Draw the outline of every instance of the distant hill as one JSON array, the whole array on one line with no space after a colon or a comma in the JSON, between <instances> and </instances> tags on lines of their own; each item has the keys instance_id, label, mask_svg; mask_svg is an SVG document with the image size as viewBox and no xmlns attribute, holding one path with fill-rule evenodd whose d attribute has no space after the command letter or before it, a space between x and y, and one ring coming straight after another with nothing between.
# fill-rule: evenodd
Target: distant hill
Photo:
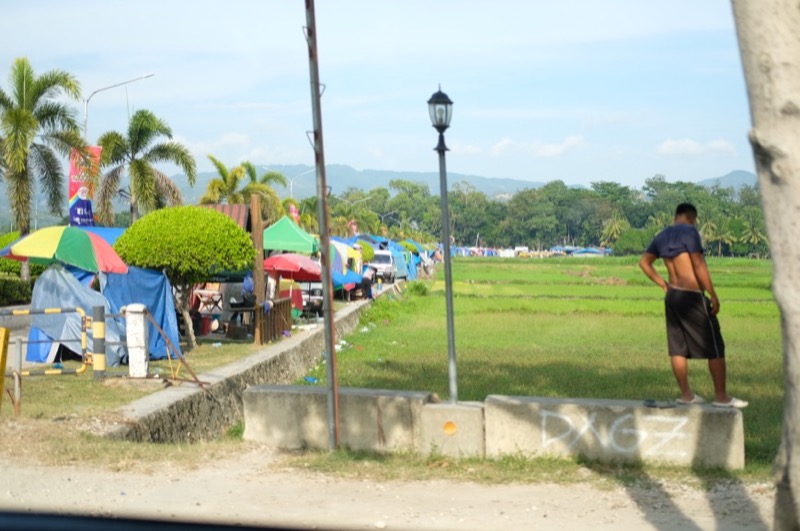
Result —
<instances>
[{"instance_id":1,"label":"distant hill","mask_svg":"<svg viewBox=\"0 0 800 531\"><path fill-rule=\"evenodd\" d=\"M358 170L346 165L331 164L326 167L326 179L334 194L340 194L349 188L369 190L379 187L389 188L389 182L393 180L404 180L426 184L433 195L439 195L439 172L424 172L369 170ZM456 183L465 182L492 198L505 195L512 195L523 189L535 189L545 185L545 182L535 182L503 178L489 178L480 176L448 172L448 186L451 190ZM293 181L292 194L296 199L302 199L316 194L315 173L310 165L271 165L258 167L259 175L268 170L278 171ZM724 188L731 187L737 190L743 186L751 186L757 183L756 174L742 170L735 170L723 176L699 181L700 185L710 187L717 183ZM218 175L214 172L199 173L195 187L190 189L183 175L172 176L174 180L178 183L187 204L196 204L204 192L209 181ZM275 189L281 197L289 197L289 187L284 188L279 186Z\"/></svg>"},{"instance_id":2,"label":"distant hill","mask_svg":"<svg viewBox=\"0 0 800 531\"><path fill-rule=\"evenodd\" d=\"M433 195L438 195L440 187L438 172L416 172L369 170L358 170L346 165L331 164L326 166L326 180L328 185L332 187L332 193L340 194L349 188L368 190L380 187L388 188L391 180L404 180L426 184ZM513 194L525 188L537 188L543 186L544 182L533 182L501 178L492 178L448 172L448 188L459 182L465 182L490 197L506 194ZM257 167L259 175L268 170L280 172L288 178L293 179L292 194L297 200L316 194L315 172L312 167L304 165L271 165L264 167ZM178 183L184 196L186 203L196 203L203 194L208 182L218 175L214 172L198 173L195 188L189 188L183 175L172 176L174 180ZM289 187L284 188L279 186L275 188L281 197L289 197Z\"/></svg>"},{"instance_id":3,"label":"distant hill","mask_svg":"<svg viewBox=\"0 0 800 531\"><path fill-rule=\"evenodd\" d=\"M400 179L426 184L433 195L439 195L439 172L386 171L380 170L358 170L346 165L331 164L326 167L326 178L334 194L339 194L352 187L368 191L377 187L388 187L391 180ZM448 172L448 185L451 189L456 183L465 182L491 198L504 196L509 197L520 190L540 187L547 183L501 178L489 178L480 176ZM258 167L259 175L268 170L279 171L289 178L294 180L292 188L293 196L297 199L305 198L316 194L315 175L312 166L302 165L273 165ZM214 172L202 172L197 175L196 184L193 188L189 187L185 176L180 174L170 176L180 188L185 204L197 204L204 192L209 181L218 175ZM742 186L754 186L757 182L757 176L750 171L736 170L722 176L699 181L698 184L709 187L718 184L724 188L731 187L738 191ZM51 216L47 211L44 196L38 195L39 208L32 208L31 226L46 226L59 223L60 219ZM0 192L0 232L10 229L10 211L6 194ZM289 188L277 187L277 191L282 198L289 196ZM123 210L126 206L119 201L116 205L116 210ZM38 215L38 224L35 219Z\"/></svg>"},{"instance_id":4,"label":"distant hill","mask_svg":"<svg viewBox=\"0 0 800 531\"><path fill-rule=\"evenodd\" d=\"M752 172L741 170L735 170L721 177L703 180L698 182L697 184L707 187L711 187L718 184L723 188L733 188L737 191L744 186L755 186L757 183L757 176Z\"/></svg>"}]
</instances>

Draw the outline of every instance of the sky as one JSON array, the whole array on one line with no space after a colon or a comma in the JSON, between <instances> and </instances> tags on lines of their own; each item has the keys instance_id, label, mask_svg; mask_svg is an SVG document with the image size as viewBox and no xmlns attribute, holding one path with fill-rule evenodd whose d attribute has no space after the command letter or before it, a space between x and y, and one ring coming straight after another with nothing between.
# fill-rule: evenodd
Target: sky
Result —
<instances>
[{"instance_id":1,"label":"sky","mask_svg":"<svg viewBox=\"0 0 800 531\"><path fill-rule=\"evenodd\" d=\"M346 164L357 169L438 172L437 137L427 113L427 99L440 88L454 101L452 122L446 133L448 172L540 182L559 179L572 186L610 180L639 189L653 175L664 175L668 181L697 181L721 176L735 170L755 171L747 136L751 119L729 0L563 0L556 2L509 0L406 0L399 2L367 0L316 0L324 157L327 164ZM258 165L315 164L308 132L313 129L305 8L303 0L151 1L57 0L0 0L0 87L8 91L7 74L15 57L27 57L38 74L57 68L73 74L81 84L84 99L74 103L78 118L87 120L90 143L108 130L125 131L130 113L147 108L170 125L175 139L185 144L196 156L198 171L213 171L209 153L232 167L246 160ZM91 93L151 73L152 77Z\"/></svg>"}]
</instances>

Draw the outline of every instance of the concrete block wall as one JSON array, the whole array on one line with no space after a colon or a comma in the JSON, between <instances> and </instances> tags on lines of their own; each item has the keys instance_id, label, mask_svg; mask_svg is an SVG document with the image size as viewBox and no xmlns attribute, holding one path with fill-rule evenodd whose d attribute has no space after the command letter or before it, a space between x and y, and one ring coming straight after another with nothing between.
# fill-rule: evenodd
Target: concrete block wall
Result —
<instances>
[{"instance_id":1,"label":"concrete block wall","mask_svg":"<svg viewBox=\"0 0 800 531\"><path fill-rule=\"evenodd\" d=\"M412 449L424 453L438 453L455 457L501 457L505 455L583 457L599 462L643 462L739 469L744 467L744 431L741 411L710 406L683 406L667 409L650 408L637 401L588 399L562 399L490 395L485 402L431 403L431 394L340 388L340 426L342 444L353 449L387 451ZM327 403L324 389L292 386L259 386L245 392L245 438L280 448L327 448Z\"/></svg>"},{"instance_id":2,"label":"concrete block wall","mask_svg":"<svg viewBox=\"0 0 800 531\"><path fill-rule=\"evenodd\" d=\"M249 385L291 383L316 364L325 349L324 330L321 326L315 329L300 332L287 339L268 345L260 352L205 374L198 375L200 380L208 383L205 391L194 384L185 383L151 394L124 406L115 412L115 420L105 425L105 434L111 437L140 442L184 443L216 438L228 428L243 418L242 395ZM335 315L336 337L344 337L357 327L361 311L368 306L369 301L353 302Z\"/></svg>"},{"instance_id":3,"label":"concrete block wall","mask_svg":"<svg viewBox=\"0 0 800 531\"><path fill-rule=\"evenodd\" d=\"M710 405L681 406L665 409L646 407L639 401L584 399L562 399L489 395L485 401L486 443L486 456L495 457L507 454L572 456L581 455L593 460L609 462L656 462L687 466L696 465L736 469L745 467L743 414L739 410L716 408Z\"/></svg>"},{"instance_id":4,"label":"concrete block wall","mask_svg":"<svg viewBox=\"0 0 800 531\"><path fill-rule=\"evenodd\" d=\"M421 431L420 419L423 406L431 400L432 393L349 388L340 388L338 396L340 445L346 448L379 452L394 451L416 451L420 449ZM281 386L267 385L251 387L244 392L245 439L265 443L271 446L286 449L329 449L328 393L326 388L306 386Z\"/></svg>"}]
</instances>

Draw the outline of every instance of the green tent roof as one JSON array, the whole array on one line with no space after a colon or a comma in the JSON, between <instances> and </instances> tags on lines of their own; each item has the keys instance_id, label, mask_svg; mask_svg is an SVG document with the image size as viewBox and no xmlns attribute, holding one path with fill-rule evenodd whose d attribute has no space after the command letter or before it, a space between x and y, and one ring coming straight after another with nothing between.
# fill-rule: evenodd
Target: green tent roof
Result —
<instances>
[{"instance_id":1,"label":"green tent roof","mask_svg":"<svg viewBox=\"0 0 800 531\"><path fill-rule=\"evenodd\" d=\"M316 238L309 234L292 221L288 216L285 216L263 231L263 246L264 250L280 250L308 254L316 253L318 249L318 242Z\"/></svg>"}]
</instances>

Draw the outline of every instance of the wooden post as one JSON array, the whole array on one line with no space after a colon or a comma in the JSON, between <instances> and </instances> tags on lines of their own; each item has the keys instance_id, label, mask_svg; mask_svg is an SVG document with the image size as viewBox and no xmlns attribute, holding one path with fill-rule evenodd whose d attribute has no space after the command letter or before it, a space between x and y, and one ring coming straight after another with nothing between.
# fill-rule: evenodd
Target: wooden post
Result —
<instances>
[{"instance_id":1,"label":"wooden post","mask_svg":"<svg viewBox=\"0 0 800 531\"><path fill-rule=\"evenodd\" d=\"M253 325L254 342L257 346L263 344L262 332L263 312L262 308L265 301L265 279L263 265L264 256L263 243L263 234L264 226L261 214L261 210L260 197L256 194L252 194L250 200L251 236L256 253L253 266L253 276L255 296L254 324Z\"/></svg>"}]
</instances>

